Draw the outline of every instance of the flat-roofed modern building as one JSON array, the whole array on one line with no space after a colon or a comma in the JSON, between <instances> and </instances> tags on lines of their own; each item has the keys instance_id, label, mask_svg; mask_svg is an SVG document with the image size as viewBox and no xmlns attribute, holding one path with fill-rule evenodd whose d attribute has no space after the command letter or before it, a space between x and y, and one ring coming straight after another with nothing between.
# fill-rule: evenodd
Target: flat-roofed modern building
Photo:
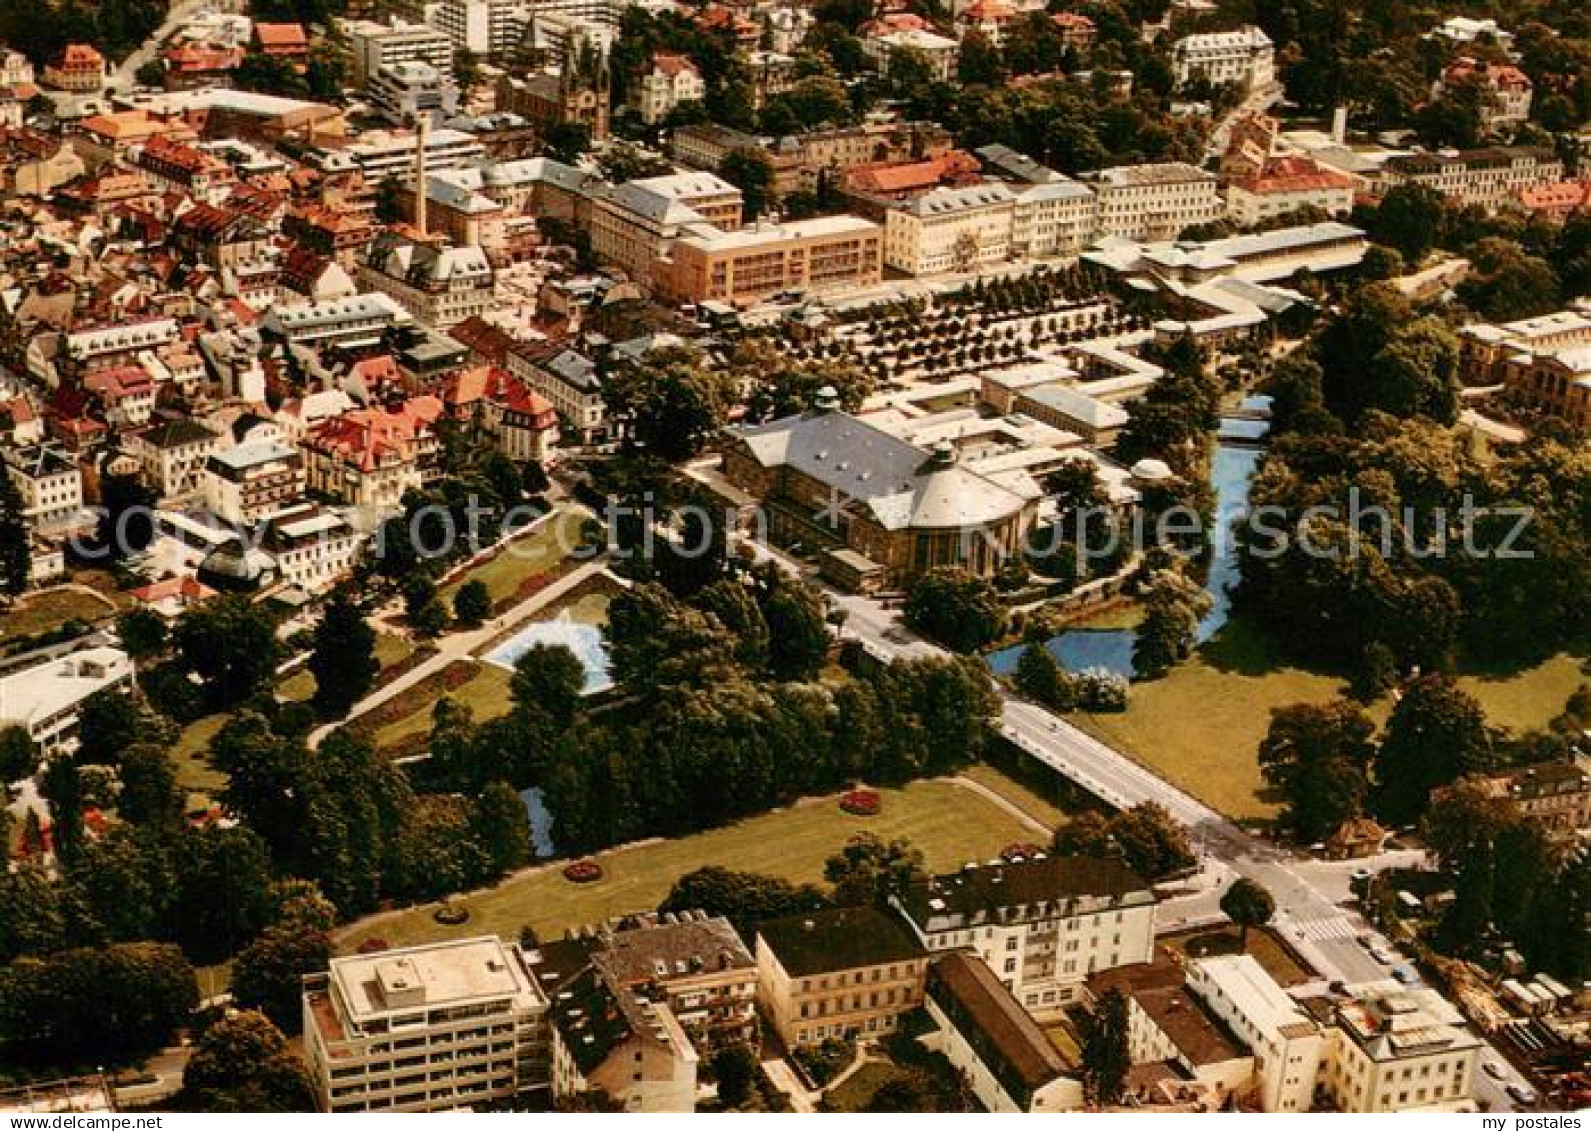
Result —
<instances>
[{"instance_id":1,"label":"flat-roofed modern building","mask_svg":"<svg viewBox=\"0 0 1591 1131\"><path fill-rule=\"evenodd\" d=\"M34 665L0 676L0 728L14 726L25 728L35 745L47 755L59 750L75 748L79 714L83 701L102 691L131 687L134 680L134 664L125 652L109 646L92 646L62 654L54 654Z\"/></svg>"},{"instance_id":2,"label":"flat-roofed modern building","mask_svg":"<svg viewBox=\"0 0 1591 1131\"><path fill-rule=\"evenodd\" d=\"M901 1015L921 1005L928 954L911 932L895 917L872 907L827 909L770 921L759 925L757 945L758 991L764 1009L787 1047L816 1044L830 1038L855 1039L874 1038L893 1031Z\"/></svg>"},{"instance_id":3,"label":"flat-roofed modern building","mask_svg":"<svg viewBox=\"0 0 1591 1131\"><path fill-rule=\"evenodd\" d=\"M725 233L704 225L674 241L668 257L653 273L659 291L681 301L700 302L753 303L784 291L817 291L875 285L881 281L883 230L873 222L852 216L836 216L774 224L762 224Z\"/></svg>"},{"instance_id":4,"label":"flat-roofed modern building","mask_svg":"<svg viewBox=\"0 0 1591 1131\"><path fill-rule=\"evenodd\" d=\"M1320 1026L1297 1001L1282 990L1251 955L1233 955L1201 959L1189 965L1188 985L1208 1009L1248 1045L1254 1057L1257 1096L1262 1109L1269 1112L1309 1112L1326 1050L1326 1040Z\"/></svg>"},{"instance_id":5,"label":"flat-roofed modern building","mask_svg":"<svg viewBox=\"0 0 1591 1131\"><path fill-rule=\"evenodd\" d=\"M447 1111L505 1098L546 1084L548 1078L546 1016L549 1002L530 973L521 950L495 937L482 937L333 959L328 973L306 977L304 997L304 1054L323 1111Z\"/></svg>"},{"instance_id":6,"label":"flat-roofed modern building","mask_svg":"<svg viewBox=\"0 0 1591 1131\"><path fill-rule=\"evenodd\" d=\"M966 948L979 957L1027 1010L1039 1016L1052 1015L1080 997L1086 978L1098 971L1152 960L1156 898L1151 886L1118 861L1085 857L1041 856L1022 861L974 866L916 884L892 899L923 944L934 953Z\"/></svg>"}]
</instances>

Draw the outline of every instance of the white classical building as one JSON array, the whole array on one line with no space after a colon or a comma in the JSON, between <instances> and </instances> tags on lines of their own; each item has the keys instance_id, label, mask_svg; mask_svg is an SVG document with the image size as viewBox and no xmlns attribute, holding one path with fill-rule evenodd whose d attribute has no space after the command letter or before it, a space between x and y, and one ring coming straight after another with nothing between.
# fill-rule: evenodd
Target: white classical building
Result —
<instances>
[{"instance_id":1,"label":"white classical building","mask_svg":"<svg viewBox=\"0 0 1591 1131\"><path fill-rule=\"evenodd\" d=\"M1172 68L1175 81L1180 86L1196 80L1203 80L1214 86L1234 85L1247 89L1263 87L1274 81L1274 46L1268 36L1256 26L1246 26L1234 31L1190 35L1177 41L1172 47Z\"/></svg>"},{"instance_id":2,"label":"white classical building","mask_svg":"<svg viewBox=\"0 0 1591 1131\"><path fill-rule=\"evenodd\" d=\"M1221 219L1225 209L1214 175L1184 162L1110 167L1084 176L1097 195L1096 235L1115 236L1136 240L1175 239L1184 228Z\"/></svg>"},{"instance_id":3,"label":"white classical building","mask_svg":"<svg viewBox=\"0 0 1591 1131\"><path fill-rule=\"evenodd\" d=\"M953 271L968 271L1016 257L1043 257L1075 253L1093 240L1097 205L1094 192L1082 183L1063 178L1024 187L993 181L961 188L943 187L890 207L885 218L884 263L910 275L930 275Z\"/></svg>"},{"instance_id":4,"label":"white classical building","mask_svg":"<svg viewBox=\"0 0 1591 1131\"><path fill-rule=\"evenodd\" d=\"M1079 997L1088 976L1096 971L1151 961L1153 953L1156 897L1150 885L1117 861L1079 857L1044 857L975 867L915 884L892 900L927 950L938 952L966 949L980 958L1028 1011L1037 1015L1055 1014Z\"/></svg>"},{"instance_id":5,"label":"white classical building","mask_svg":"<svg viewBox=\"0 0 1591 1131\"><path fill-rule=\"evenodd\" d=\"M50 444L40 444L20 449L6 449L4 453L5 470L21 495L24 519L33 532L48 533L72 526L81 519L83 512L82 476L78 465L67 451Z\"/></svg>"},{"instance_id":6,"label":"white classical building","mask_svg":"<svg viewBox=\"0 0 1591 1131\"><path fill-rule=\"evenodd\" d=\"M955 77L959 51L959 41L924 29L914 28L905 30L889 31L864 38L862 44L864 53L875 62L881 71L888 72L892 61L897 55L907 54L922 58L935 81L950 82Z\"/></svg>"},{"instance_id":7,"label":"white classical building","mask_svg":"<svg viewBox=\"0 0 1591 1131\"><path fill-rule=\"evenodd\" d=\"M1472 1110L1471 1093L1480 1040L1466 1028L1456 1008L1428 987L1403 988L1368 994L1336 1004L1329 1033L1329 1063L1321 1082L1340 1110L1357 1113Z\"/></svg>"}]
</instances>

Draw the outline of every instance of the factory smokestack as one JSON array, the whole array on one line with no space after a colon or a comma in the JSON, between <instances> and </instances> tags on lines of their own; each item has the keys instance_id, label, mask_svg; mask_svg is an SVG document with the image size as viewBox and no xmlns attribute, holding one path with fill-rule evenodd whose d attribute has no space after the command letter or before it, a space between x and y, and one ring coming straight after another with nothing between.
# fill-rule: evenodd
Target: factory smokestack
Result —
<instances>
[{"instance_id":1,"label":"factory smokestack","mask_svg":"<svg viewBox=\"0 0 1591 1131\"><path fill-rule=\"evenodd\" d=\"M414 227L420 238L427 237L427 205L428 201L427 180L427 153L426 149L429 131L429 119L427 115L421 114L417 124L417 141L416 150Z\"/></svg>"}]
</instances>

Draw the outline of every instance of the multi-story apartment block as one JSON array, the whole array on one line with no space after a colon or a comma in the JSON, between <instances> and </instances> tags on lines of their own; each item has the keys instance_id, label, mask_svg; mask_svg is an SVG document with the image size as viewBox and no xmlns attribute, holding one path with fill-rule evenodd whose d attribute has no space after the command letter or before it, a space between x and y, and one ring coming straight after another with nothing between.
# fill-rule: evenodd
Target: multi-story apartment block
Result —
<instances>
[{"instance_id":1,"label":"multi-story apartment block","mask_svg":"<svg viewBox=\"0 0 1591 1131\"><path fill-rule=\"evenodd\" d=\"M652 277L660 293L677 300L695 302L754 303L780 292L810 292L875 285L881 280L883 231L875 222L843 215L776 224L765 223L727 233L709 226L686 230L671 246L667 260L656 265Z\"/></svg>"},{"instance_id":2,"label":"multi-story apartment block","mask_svg":"<svg viewBox=\"0 0 1591 1131\"><path fill-rule=\"evenodd\" d=\"M303 502L278 510L264 522L260 546L275 559L281 579L309 592L319 592L335 584L350 573L367 539L339 515L312 502Z\"/></svg>"},{"instance_id":3,"label":"multi-story apartment block","mask_svg":"<svg viewBox=\"0 0 1591 1131\"><path fill-rule=\"evenodd\" d=\"M4 470L18 490L23 504L23 517L32 531L46 534L70 527L81 521L83 509L82 476L76 460L60 448L48 443L22 448L7 448L4 452Z\"/></svg>"},{"instance_id":4,"label":"multi-story apartment block","mask_svg":"<svg viewBox=\"0 0 1591 1131\"><path fill-rule=\"evenodd\" d=\"M357 141L339 148L313 150L306 159L327 175L359 173L369 186L394 175L411 180L416 163L417 138L415 133L407 131L369 131ZM442 128L429 131L424 140L427 170L436 171L477 164L485 160L487 150L475 135L453 129Z\"/></svg>"},{"instance_id":5,"label":"multi-story apartment block","mask_svg":"<svg viewBox=\"0 0 1591 1131\"><path fill-rule=\"evenodd\" d=\"M885 219L884 257L886 265L912 275L936 274L952 271L965 272L1008 260L1015 194L1003 183L990 183L964 188L941 188L890 208Z\"/></svg>"},{"instance_id":6,"label":"multi-story apartment block","mask_svg":"<svg viewBox=\"0 0 1591 1131\"><path fill-rule=\"evenodd\" d=\"M1346 215L1352 211L1357 182L1351 175L1303 156L1286 156L1268 160L1255 175L1231 180L1226 186L1228 217L1239 225L1252 226L1303 208L1317 208L1332 216Z\"/></svg>"},{"instance_id":7,"label":"multi-story apartment block","mask_svg":"<svg viewBox=\"0 0 1591 1131\"><path fill-rule=\"evenodd\" d=\"M1190 964L1186 982L1207 1008L1247 1045L1253 1054L1257 1093L1262 1110L1270 1112L1309 1112L1326 1050L1326 1039L1319 1024L1291 997L1277 985L1251 955L1244 955L1204 958Z\"/></svg>"},{"instance_id":8,"label":"multi-story apartment block","mask_svg":"<svg viewBox=\"0 0 1591 1131\"><path fill-rule=\"evenodd\" d=\"M1185 986L1185 968L1162 951L1153 964L1122 967L1097 973L1088 979L1089 994L1096 1002L1112 990L1120 991L1128 1002L1128 1051L1131 1065L1169 1064L1179 1071L1178 1084L1202 1110L1223 1110L1236 1097L1250 1092L1255 1070L1255 1057L1233 1037L1229 1029Z\"/></svg>"},{"instance_id":9,"label":"multi-story apartment block","mask_svg":"<svg viewBox=\"0 0 1591 1131\"><path fill-rule=\"evenodd\" d=\"M1054 179L1017 189L1013 208L1010 250L1013 257L1043 258L1077 253L1087 246L1094 237L1097 205L1093 191L1084 184L1058 175Z\"/></svg>"},{"instance_id":10,"label":"multi-story apartment block","mask_svg":"<svg viewBox=\"0 0 1591 1131\"><path fill-rule=\"evenodd\" d=\"M1024 1007L1038 1015L1052 1014L1079 997L1086 978L1095 971L1152 960L1156 897L1150 886L1117 861L1082 857L1042 857L1018 862L972 867L914 885L893 899L922 943L934 953L966 947L984 961Z\"/></svg>"},{"instance_id":11,"label":"multi-story apartment block","mask_svg":"<svg viewBox=\"0 0 1591 1131\"><path fill-rule=\"evenodd\" d=\"M1538 822L1549 834L1568 843L1584 830L1591 830L1591 758L1579 755L1572 758L1531 764L1497 775L1478 779L1478 784L1491 797L1512 802L1521 814ZM1452 787L1442 787L1431 792L1434 801L1450 793Z\"/></svg>"},{"instance_id":12,"label":"multi-story apartment block","mask_svg":"<svg viewBox=\"0 0 1591 1131\"><path fill-rule=\"evenodd\" d=\"M1096 234L1138 240L1174 240L1184 228L1220 219L1225 209L1214 176L1189 164L1175 162L1107 168L1087 175L1085 179L1097 193Z\"/></svg>"},{"instance_id":13,"label":"multi-story apartment block","mask_svg":"<svg viewBox=\"0 0 1591 1131\"><path fill-rule=\"evenodd\" d=\"M446 34L456 48L468 50L477 55L489 57L505 56L519 46L529 26L534 5L527 0L444 0L431 9L428 19L439 30Z\"/></svg>"},{"instance_id":14,"label":"multi-story apartment block","mask_svg":"<svg viewBox=\"0 0 1591 1131\"><path fill-rule=\"evenodd\" d=\"M1431 988L1419 987L1377 992L1335 1003L1317 1002L1320 1015L1327 1024L1328 1063L1320 1081L1328 1097L1341 1111L1359 1113L1411 1111L1473 1110L1470 1100L1480 1039L1468 1030L1456 1009Z\"/></svg>"},{"instance_id":15,"label":"multi-story apartment block","mask_svg":"<svg viewBox=\"0 0 1591 1131\"><path fill-rule=\"evenodd\" d=\"M1459 204L1495 208L1508 203L1522 188L1560 181L1564 174L1563 163L1551 149L1526 146L1488 148L1447 153L1428 153L1393 156L1386 161L1378 185L1381 192L1401 184L1421 184L1430 187Z\"/></svg>"},{"instance_id":16,"label":"multi-story apartment block","mask_svg":"<svg viewBox=\"0 0 1591 1131\"><path fill-rule=\"evenodd\" d=\"M321 1108L331 1112L451 1110L511 1098L547 1081L547 997L538 986L520 949L489 936L332 959L328 973L306 977L303 1001L304 1054Z\"/></svg>"},{"instance_id":17,"label":"multi-story apartment block","mask_svg":"<svg viewBox=\"0 0 1591 1131\"><path fill-rule=\"evenodd\" d=\"M728 920L701 912L640 916L621 924L619 929L587 932L591 962L612 992L666 1006L698 1051L705 1055L726 1044L754 1041L757 1027L756 1004L758 973L756 961Z\"/></svg>"},{"instance_id":18,"label":"multi-story apartment block","mask_svg":"<svg viewBox=\"0 0 1591 1131\"><path fill-rule=\"evenodd\" d=\"M506 357L506 367L511 374L526 381L533 390L549 400L560 418L581 444L591 444L606 434L607 422L601 374L596 364L588 357L574 349L560 346L549 347L523 342L511 349Z\"/></svg>"},{"instance_id":19,"label":"multi-story apartment block","mask_svg":"<svg viewBox=\"0 0 1591 1131\"><path fill-rule=\"evenodd\" d=\"M649 126L660 122L681 104L700 101L706 95L706 87L700 71L690 59L677 53L658 52L653 55L650 69L644 72L632 83L629 98L629 105Z\"/></svg>"},{"instance_id":20,"label":"multi-story apartment block","mask_svg":"<svg viewBox=\"0 0 1591 1131\"><path fill-rule=\"evenodd\" d=\"M756 949L760 1001L787 1048L819 1043L828 1038L873 1038L893 1031L902 1015L922 1004L928 953L896 917L872 908L835 908L760 923Z\"/></svg>"},{"instance_id":21,"label":"multi-story apartment block","mask_svg":"<svg viewBox=\"0 0 1591 1131\"><path fill-rule=\"evenodd\" d=\"M225 447L223 436L190 416L158 423L142 431L127 434L124 441L127 452L141 463L143 478L162 500L197 498L202 491L204 470L210 457Z\"/></svg>"},{"instance_id":22,"label":"multi-story apartment block","mask_svg":"<svg viewBox=\"0 0 1591 1131\"><path fill-rule=\"evenodd\" d=\"M1180 87L1198 79L1215 86L1234 85L1247 89L1263 87L1274 81L1274 45L1268 36L1256 26L1246 26L1235 31L1191 35L1176 41L1172 49L1172 68L1175 81Z\"/></svg>"},{"instance_id":23,"label":"multi-story apartment block","mask_svg":"<svg viewBox=\"0 0 1591 1131\"><path fill-rule=\"evenodd\" d=\"M103 412L106 423L117 428L136 427L149 422L156 400L156 383L143 366L119 366L95 371L83 379L82 388L93 396Z\"/></svg>"},{"instance_id":24,"label":"multi-story apartment block","mask_svg":"<svg viewBox=\"0 0 1591 1131\"><path fill-rule=\"evenodd\" d=\"M594 195L591 217L592 250L599 257L624 269L637 282L650 283L655 262L665 256L676 238L689 226L704 223L726 231L740 227L742 195L739 189L711 173L691 172L626 182Z\"/></svg>"},{"instance_id":25,"label":"multi-story apartment block","mask_svg":"<svg viewBox=\"0 0 1591 1131\"><path fill-rule=\"evenodd\" d=\"M453 41L443 32L423 24L414 24L396 20L389 25L360 19L344 22L344 31L348 39L351 63L350 76L354 85L361 87L384 66L404 62L424 62L452 78L455 47Z\"/></svg>"},{"instance_id":26,"label":"multi-story apartment block","mask_svg":"<svg viewBox=\"0 0 1591 1131\"><path fill-rule=\"evenodd\" d=\"M213 454L206 461L201 482L206 506L214 513L233 523L251 524L296 501L301 497L304 483L303 459L297 448L272 440L240 444Z\"/></svg>"},{"instance_id":27,"label":"multi-story apartment block","mask_svg":"<svg viewBox=\"0 0 1591 1131\"><path fill-rule=\"evenodd\" d=\"M45 377L52 384L56 384L63 369L73 374L82 375L136 363L138 354L167 346L176 341L180 333L176 319L156 317L137 319L112 325L92 326L71 330L63 339L55 373Z\"/></svg>"},{"instance_id":28,"label":"multi-story apartment block","mask_svg":"<svg viewBox=\"0 0 1591 1131\"><path fill-rule=\"evenodd\" d=\"M458 111L460 93L451 76L426 62L416 60L384 64L372 74L366 84L366 92L372 108L390 123L410 125L425 119L435 125Z\"/></svg>"},{"instance_id":29,"label":"multi-story apartment block","mask_svg":"<svg viewBox=\"0 0 1591 1131\"><path fill-rule=\"evenodd\" d=\"M367 262L361 265L357 279L361 285L392 298L418 322L444 329L468 318L484 314L491 304L496 274L481 247L441 247L393 236L376 240Z\"/></svg>"}]
</instances>

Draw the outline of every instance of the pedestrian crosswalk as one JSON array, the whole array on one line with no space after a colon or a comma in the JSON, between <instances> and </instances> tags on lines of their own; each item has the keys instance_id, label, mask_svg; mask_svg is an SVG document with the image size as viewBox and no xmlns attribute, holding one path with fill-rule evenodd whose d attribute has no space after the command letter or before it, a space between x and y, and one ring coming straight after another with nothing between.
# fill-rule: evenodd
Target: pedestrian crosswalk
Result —
<instances>
[{"instance_id":1,"label":"pedestrian crosswalk","mask_svg":"<svg viewBox=\"0 0 1591 1131\"><path fill-rule=\"evenodd\" d=\"M1357 933L1352 923L1342 916L1329 917L1294 921L1294 926L1304 938L1319 941L1352 937Z\"/></svg>"}]
</instances>

